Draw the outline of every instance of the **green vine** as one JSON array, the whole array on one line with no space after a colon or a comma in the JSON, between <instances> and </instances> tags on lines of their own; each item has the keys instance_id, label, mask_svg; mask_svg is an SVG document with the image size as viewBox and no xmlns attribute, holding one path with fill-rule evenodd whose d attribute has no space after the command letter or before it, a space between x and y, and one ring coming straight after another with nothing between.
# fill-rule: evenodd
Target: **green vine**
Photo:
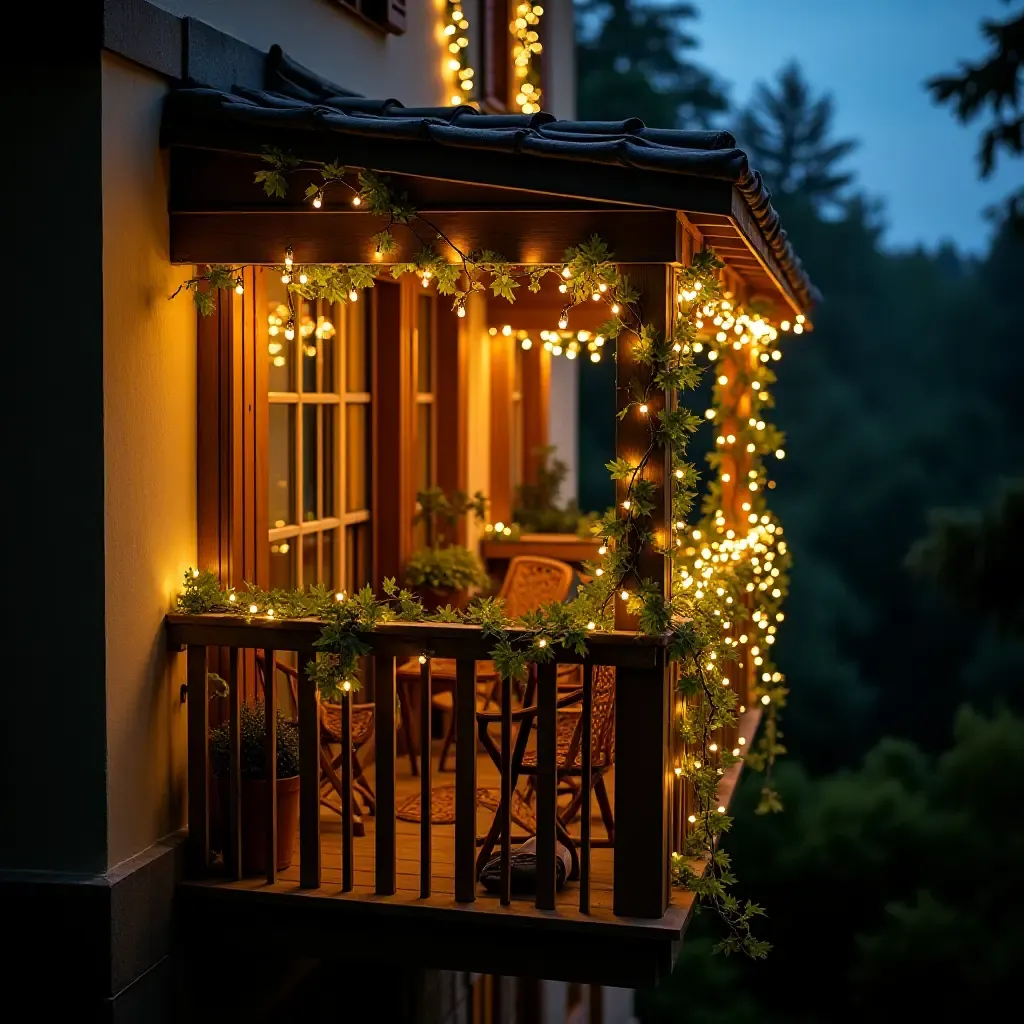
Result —
<instances>
[{"instance_id":1,"label":"green vine","mask_svg":"<svg viewBox=\"0 0 1024 1024\"><path fill-rule=\"evenodd\" d=\"M768 712L758 749L747 753L747 763L766 772L760 811L781 809L770 781L773 762L783 751L775 715L786 697L782 677L768 658L787 585L788 552L763 497L771 486L763 457L781 444L781 435L759 417L769 405L777 330L757 315L736 309L723 292L718 273L724 265L707 249L676 273L677 313L669 331L661 332L644 320L641 300L599 236L566 251L563 266L516 266L493 252L464 253L379 175L334 164L304 164L277 150L267 150L256 178L269 196L285 197L293 174L319 175L305 187L306 200L319 209L329 195L341 191L351 203L387 221L373 236L378 256L395 252L395 227L411 231L420 246L414 261L390 265L393 278L412 272L453 299L453 308L463 316L470 293L488 291L513 303L521 285L537 292L545 275L557 275L566 301L558 322L564 328L574 305L604 301L610 314L598 333L610 340L628 336L637 375L622 384L619 417L642 416L647 424L647 447L634 462L620 457L606 465L613 480L624 484L620 506L609 510L593 529L602 539L600 562L585 567L591 578L572 602L547 605L512 623L497 599L477 599L461 612L448 607L430 615L412 593L385 579L381 599L368 587L351 596L318 587L304 593L259 590L223 591L212 573L190 569L178 605L183 612L223 612L248 617L313 617L323 622L315 659L305 669L326 701L359 686L358 662L373 649L368 635L383 622L464 622L477 625L494 644L491 656L503 678L525 678L531 664L551 663L560 648L584 657L590 631L613 628L615 601L622 601L642 633L666 636L682 710L676 726L686 751L675 771L692 789L695 805L689 818L684 849L673 854L673 879L719 916L727 932L717 949L763 958L770 946L752 935L751 922L763 910L730 894L735 879L720 842L733 821L717 803L717 788L724 772L743 757L743 749L719 750L720 738L743 711L729 677L743 644L761 672L754 695ZM695 388L701 374L695 358L706 350L712 363L737 345L760 356L742 384L757 393L758 412L728 444L753 445L748 527L742 537L722 512L721 449L709 457L719 476L709 489L697 527L687 525L696 498L697 469L685 458L689 439L703 420L676 404L678 393ZM380 266L297 265L289 247L281 272L290 294L345 303L375 283ZM213 313L215 291L241 287L240 268L215 265L184 284L202 314ZM669 595L638 571L640 552L653 546L670 561L673 585ZM663 450L669 455L672 522L662 531L653 518L661 478L652 461ZM737 383L719 380L709 420L728 413ZM451 264L433 246L445 242L459 258ZM733 635L745 627L758 643Z\"/></svg>"}]
</instances>

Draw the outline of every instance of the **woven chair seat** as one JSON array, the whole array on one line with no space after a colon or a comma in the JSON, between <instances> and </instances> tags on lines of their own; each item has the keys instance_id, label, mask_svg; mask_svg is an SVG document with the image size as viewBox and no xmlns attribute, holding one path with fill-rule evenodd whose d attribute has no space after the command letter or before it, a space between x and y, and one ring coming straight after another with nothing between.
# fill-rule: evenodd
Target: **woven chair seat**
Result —
<instances>
[{"instance_id":1,"label":"woven chair seat","mask_svg":"<svg viewBox=\"0 0 1024 1024\"><path fill-rule=\"evenodd\" d=\"M373 731L374 711L373 706L353 707L352 716L352 742L354 747L358 748L367 742ZM333 743L341 743L341 710L340 705L331 703L321 703L321 729L326 739Z\"/></svg>"},{"instance_id":2,"label":"woven chair seat","mask_svg":"<svg viewBox=\"0 0 1024 1024\"><path fill-rule=\"evenodd\" d=\"M557 718L556 763L558 768L581 768L581 750L577 750L573 763L569 763L568 755L578 720L578 713L560 713ZM591 765L595 768L604 768L608 763L608 751L595 748L592 752ZM535 749L529 749L523 753L522 766L528 769L537 769L537 754Z\"/></svg>"}]
</instances>

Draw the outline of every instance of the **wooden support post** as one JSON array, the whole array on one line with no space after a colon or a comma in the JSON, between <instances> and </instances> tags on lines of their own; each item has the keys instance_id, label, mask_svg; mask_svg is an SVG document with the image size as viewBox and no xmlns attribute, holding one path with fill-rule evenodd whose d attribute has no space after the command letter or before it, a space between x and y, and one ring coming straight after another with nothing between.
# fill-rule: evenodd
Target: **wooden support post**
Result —
<instances>
[{"instance_id":1,"label":"wooden support post","mask_svg":"<svg viewBox=\"0 0 1024 1024\"><path fill-rule=\"evenodd\" d=\"M242 689L238 671L238 648L228 648L229 724L229 793L227 815L227 845L225 864L229 877L237 880L242 877L241 842L241 764L240 725Z\"/></svg>"},{"instance_id":2,"label":"wooden support post","mask_svg":"<svg viewBox=\"0 0 1024 1024\"><path fill-rule=\"evenodd\" d=\"M374 660L375 708L376 821L375 832L375 890L378 895L394 895L397 886L396 843L396 683L395 656L376 655ZM411 708L403 708L402 713L407 722Z\"/></svg>"},{"instance_id":3,"label":"wooden support post","mask_svg":"<svg viewBox=\"0 0 1024 1024\"><path fill-rule=\"evenodd\" d=\"M272 886L277 880L277 794L276 790L277 772L277 697L276 674L276 651L267 648L264 652L264 707L265 721L264 754L266 774L266 839L267 861L267 883Z\"/></svg>"},{"instance_id":4,"label":"wooden support post","mask_svg":"<svg viewBox=\"0 0 1024 1024\"><path fill-rule=\"evenodd\" d=\"M551 662L538 666L536 807L537 813L536 839L537 853L537 887L535 904L538 909L551 910L555 909L556 881L557 746L557 664Z\"/></svg>"},{"instance_id":5,"label":"wooden support post","mask_svg":"<svg viewBox=\"0 0 1024 1024\"><path fill-rule=\"evenodd\" d=\"M459 902L473 902L476 894L475 863L476 804L476 699L475 662L465 659L457 659L456 666L455 713L456 717L456 810L455 833L455 899Z\"/></svg>"},{"instance_id":6,"label":"wooden support post","mask_svg":"<svg viewBox=\"0 0 1024 1024\"><path fill-rule=\"evenodd\" d=\"M207 874L209 862L209 776L208 728L209 718L207 687L207 650L205 646L191 645L187 648L188 738L188 821L189 825L188 858L191 877L200 878Z\"/></svg>"},{"instance_id":7,"label":"wooden support post","mask_svg":"<svg viewBox=\"0 0 1024 1024\"><path fill-rule=\"evenodd\" d=\"M354 878L354 849L353 844L354 830L353 777L352 719L352 691L342 692L340 710L342 787L341 798L341 845L342 867L342 890L347 892L353 890Z\"/></svg>"},{"instance_id":8,"label":"wooden support post","mask_svg":"<svg viewBox=\"0 0 1024 1024\"><path fill-rule=\"evenodd\" d=\"M514 498L512 483L513 473L511 458L512 452L513 430L514 338L505 336L500 332L490 339L491 397L490 452L490 519L495 522L510 523L512 514Z\"/></svg>"},{"instance_id":9,"label":"wooden support post","mask_svg":"<svg viewBox=\"0 0 1024 1024\"><path fill-rule=\"evenodd\" d=\"M643 521L643 526L653 532L657 544L642 546L635 561L635 572L623 582L623 587L629 591L642 579L652 579L664 593L668 593L669 577L668 561L657 549L657 545L667 545L671 522L670 453L664 445L657 443L649 453L643 476L655 485L654 506L650 519ZM671 267L664 264L643 264L621 268L641 295L643 322L663 334L671 330L673 304ZM641 413L635 405L616 423L616 456L637 465L651 446L650 421L674 402L675 396L655 390L647 399L648 413ZM616 409L621 411L637 399L630 389L632 380L645 381L650 369L640 364L634 354L636 335L624 331L617 341L616 358ZM626 612L626 603L617 597L615 601L615 628L625 630L636 630L636 617ZM617 481L616 500L620 515L627 515L621 504L626 497L628 481Z\"/></svg>"},{"instance_id":10,"label":"wooden support post","mask_svg":"<svg viewBox=\"0 0 1024 1024\"><path fill-rule=\"evenodd\" d=\"M588 661L583 665L582 727L580 759L581 769L580 846L579 851L580 873L579 884L580 912L587 915L590 911L590 866L591 844L591 790L593 785L592 752L593 680L594 667L592 662Z\"/></svg>"},{"instance_id":11,"label":"wooden support post","mask_svg":"<svg viewBox=\"0 0 1024 1024\"><path fill-rule=\"evenodd\" d=\"M670 875L669 780L671 772L668 762L670 711L671 707L667 672L666 668L638 669L619 667L617 671L615 698L616 746L615 790L616 835L615 842L613 911L618 916L661 918L668 907Z\"/></svg>"},{"instance_id":12,"label":"wooden support post","mask_svg":"<svg viewBox=\"0 0 1024 1024\"><path fill-rule=\"evenodd\" d=\"M299 676L297 684L298 698L300 782L300 885L304 888L318 888L321 884L320 822L319 792L320 788L320 710L315 683L306 673L306 665L317 657L315 649L299 650L297 656Z\"/></svg>"},{"instance_id":13,"label":"wooden support post","mask_svg":"<svg viewBox=\"0 0 1024 1024\"><path fill-rule=\"evenodd\" d=\"M501 754L499 811L501 839L500 848L500 889L499 898L501 905L508 906L511 902L511 801L513 788L512 779L512 679L503 679L501 685L501 703L500 707L501 721L500 750ZM524 733L529 731L522 727Z\"/></svg>"},{"instance_id":14,"label":"wooden support post","mask_svg":"<svg viewBox=\"0 0 1024 1024\"><path fill-rule=\"evenodd\" d=\"M431 696L431 659L426 657L421 666L420 689L420 729L421 735L420 784L420 898L428 898L431 894L431 843L432 803Z\"/></svg>"}]
</instances>

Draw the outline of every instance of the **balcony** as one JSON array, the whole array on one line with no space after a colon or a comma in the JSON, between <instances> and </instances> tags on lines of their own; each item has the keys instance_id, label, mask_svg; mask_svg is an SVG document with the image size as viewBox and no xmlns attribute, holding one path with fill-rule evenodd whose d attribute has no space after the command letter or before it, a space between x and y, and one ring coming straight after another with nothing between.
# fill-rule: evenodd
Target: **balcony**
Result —
<instances>
[{"instance_id":1,"label":"balcony","mask_svg":"<svg viewBox=\"0 0 1024 1024\"><path fill-rule=\"evenodd\" d=\"M488 659L490 643L475 626L432 623L383 624L371 636L374 664L374 756L365 773L375 795L375 813L354 824L351 696L334 709L340 752L336 779L342 814L323 806L320 799L325 771L318 697L304 674L296 674L300 820L292 865L279 873L273 860L260 878L242 877L239 724L244 671L294 651L300 665L309 659L322 625L317 620L251 621L224 615L169 615L166 632L172 649L187 650L189 858L178 900L184 939L194 948L232 946L377 961L401 958L411 966L533 976L634 987L654 983L669 971L693 907L691 894L670 887L671 850L681 848L690 798L671 768L680 751L672 717L680 712L662 638L610 632L591 636L588 661L560 650L558 664L581 664L579 689L568 696L555 664L539 666L528 722L514 706L510 687L503 687L490 723L478 723L474 664ZM417 776L399 747L399 702L421 750L428 749L433 660L454 659L454 772L439 773L436 758L420 757ZM223 854L211 850L210 703L205 697L213 652L229 684L227 712L232 742ZM611 846L591 791L595 679L610 677L605 665L614 667L613 765L604 771L615 835ZM513 807L514 769L527 749L534 767L532 806L535 816L537 884L527 898L511 894L511 852L528 834ZM567 819L565 775L559 772L559 716L578 714L580 814ZM482 837L490 825L499 828L500 892L490 893L477 880L477 858ZM402 807L418 794L424 808L439 787L448 787L448 824L433 823L431 813L411 822ZM571 840L579 867L561 889L556 888L557 840ZM417 692L399 690L398 665L423 655ZM723 776L719 799L727 804L740 774L738 763ZM276 821L275 786L265 788L265 822ZM747 712L736 733L753 737L758 713ZM479 739L483 730L493 743L490 756ZM265 830L265 849L272 849L273 824ZM265 764L276 765L276 753L268 746Z\"/></svg>"}]
</instances>

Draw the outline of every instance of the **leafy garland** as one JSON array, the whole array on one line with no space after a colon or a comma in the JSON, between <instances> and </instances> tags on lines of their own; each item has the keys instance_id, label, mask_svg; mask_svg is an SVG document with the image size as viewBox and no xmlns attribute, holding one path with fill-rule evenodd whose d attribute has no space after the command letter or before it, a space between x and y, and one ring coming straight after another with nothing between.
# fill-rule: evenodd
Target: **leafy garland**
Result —
<instances>
[{"instance_id":1,"label":"leafy garland","mask_svg":"<svg viewBox=\"0 0 1024 1024\"><path fill-rule=\"evenodd\" d=\"M607 466L613 480L626 483L621 508L610 509L594 529L602 538L601 563L586 565L591 578L572 602L547 605L512 623L498 599L476 599L463 613L448 607L430 615L412 593L385 579L382 600L368 586L350 596L314 586L309 592L264 591L247 584L244 594L222 590L212 572L189 569L178 607L186 613L227 612L250 618L318 617L323 623L316 659L306 667L324 700L335 701L358 685L358 661L372 650L366 635L383 622L462 622L477 625L494 644L492 657L503 678L525 678L530 664L551 662L559 648L585 655L587 633L613 627L616 599L637 617L639 632L666 636L683 709L676 724L687 751L675 771L690 784L696 805L689 817L684 850L673 854L673 880L718 914L728 933L716 948L763 958L771 946L752 935L751 920L764 911L728 892L735 880L720 842L733 821L717 803L717 786L727 768L742 759L742 749L719 750L717 740L737 724L738 699L726 673L749 638L732 634L745 626L759 641L747 651L762 672L754 693L768 712L758 750L747 753L746 762L766 772L760 811L781 809L769 772L782 749L774 713L785 702L782 678L768 657L787 584L788 552L763 497L769 482L764 458L782 439L760 416L769 405L778 331L759 316L733 306L718 280L722 263L707 249L676 274L676 317L665 335L644 321L640 300L598 236L566 251L563 266L515 266L494 252L464 253L376 173L332 163L309 165L269 148L255 177L269 196L286 196L292 173L318 174L305 190L306 199L320 209L328 193L341 190L353 204L388 220L373 237L378 256L395 251L394 227L407 228L422 245L414 261L390 265L394 279L411 272L453 299L453 308L464 317L468 295L488 290L512 303L521 284L537 292L545 275L556 274L566 301L558 325L566 327L571 307L590 301L605 301L611 317L599 330L607 338L629 335L639 375L629 381L619 417L644 416L648 426L648 446L636 463L618 457ZM756 356L734 381L720 374L708 419L735 420L738 389L757 398L759 412L721 444L742 444L750 457L748 524L743 534L723 511L722 446L708 458L719 474L709 489L697 528L688 527L699 474L686 459L687 442L702 420L668 399L698 383L696 356L706 349L709 360L745 364L728 356L738 350ZM290 294L336 302L355 301L382 270L378 266L296 265L290 247L280 271ZM675 538L658 538L652 524L656 489L650 460L663 447L671 454L671 505ZM241 289L240 267L213 266L184 284L202 315L212 314L217 290ZM653 580L638 577L639 552L653 544L670 562L674 587L667 598ZM433 246L444 241L460 259L451 264ZM653 413L648 408L663 394L666 404ZM706 864L700 873L690 868L692 859Z\"/></svg>"}]
</instances>

